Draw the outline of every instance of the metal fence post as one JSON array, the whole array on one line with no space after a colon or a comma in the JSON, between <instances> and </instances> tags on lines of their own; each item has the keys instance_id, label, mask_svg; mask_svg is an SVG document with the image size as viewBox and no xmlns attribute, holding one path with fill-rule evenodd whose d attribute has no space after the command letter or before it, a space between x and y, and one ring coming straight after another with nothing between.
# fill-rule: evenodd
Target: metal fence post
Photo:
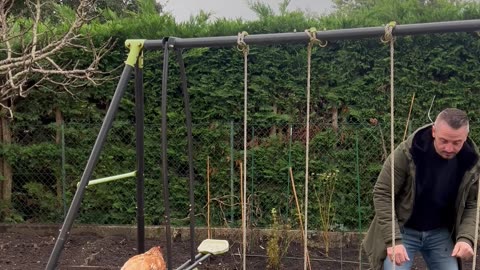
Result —
<instances>
[{"instance_id":1,"label":"metal fence post","mask_svg":"<svg viewBox=\"0 0 480 270\"><path fill-rule=\"evenodd\" d=\"M234 221L234 126L233 119L230 123L230 200L231 210L230 208L231 214L231 223L235 222Z\"/></svg>"},{"instance_id":2,"label":"metal fence post","mask_svg":"<svg viewBox=\"0 0 480 270\"><path fill-rule=\"evenodd\" d=\"M67 214L66 193L66 175L65 166L66 162L65 151L65 126L64 122L62 122L61 127L61 169L62 189L62 196L64 213L63 218L65 218Z\"/></svg>"}]
</instances>

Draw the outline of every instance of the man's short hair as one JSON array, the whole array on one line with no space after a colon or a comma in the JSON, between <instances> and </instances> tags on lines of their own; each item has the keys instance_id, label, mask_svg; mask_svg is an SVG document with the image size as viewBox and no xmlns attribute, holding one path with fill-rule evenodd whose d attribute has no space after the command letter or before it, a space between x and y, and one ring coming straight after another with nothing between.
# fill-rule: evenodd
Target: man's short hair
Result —
<instances>
[{"instance_id":1,"label":"man's short hair","mask_svg":"<svg viewBox=\"0 0 480 270\"><path fill-rule=\"evenodd\" d=\"M453 108L447 108L440 112L437 116L435 123L438 123L438 121L443 121L447 123L450 127L454 129L458 129L462 127L467 127L468 130L469 126L469 122L468 117L465 111L459 109Z\"/></svg>"}]
</instances>

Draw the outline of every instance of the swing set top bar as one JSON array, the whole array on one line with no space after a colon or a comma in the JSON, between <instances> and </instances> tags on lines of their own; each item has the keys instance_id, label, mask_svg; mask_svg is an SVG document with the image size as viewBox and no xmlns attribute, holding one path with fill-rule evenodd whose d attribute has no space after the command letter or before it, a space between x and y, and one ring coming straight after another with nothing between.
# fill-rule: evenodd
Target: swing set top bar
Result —
<instances>
[{"instance_id":1,"label":"swing set top bar","mask_svg":"<svg viewBox=\"0 0 480 270\"><path fill-rule=\"evenodd\" d=\"M398 25L393 29L393 35L398 36L459 32L469 32L480 31L480 20L463 20L461 21L452 21L425 23ZM168 39L169 47L176 48L222 47L237 46L237 36L220 36L218 37L182 38L171 37L167 39L159 40L146 40L143 47L147 50L154 50L163 48ZM371 38L380 38L385 32L385 27L366 27L364 28L357 28L321 31L316 32L317 39L330 41L337 40ZM310 37L303 31L299 32L262 34L254 34L245 36L244 40L247 45L268 45L290 43L309 43Z\"/></svg>"}]
</instances>

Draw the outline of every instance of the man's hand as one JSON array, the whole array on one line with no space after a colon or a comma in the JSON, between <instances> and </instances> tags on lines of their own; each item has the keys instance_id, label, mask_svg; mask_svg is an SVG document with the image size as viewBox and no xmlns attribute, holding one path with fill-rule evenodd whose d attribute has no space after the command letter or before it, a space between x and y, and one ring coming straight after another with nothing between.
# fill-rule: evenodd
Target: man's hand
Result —
<instances>
[{"instance_id":1,"label":"man's hand","mask_svg":"<svg viewBox=\"0 0 480 270\"><path fill-rule=\"evenodd\" d=\"M473 249L468 243L462 241L458 241L453 249L452 256L457 257L463 259L467 259L471 258L474 254Z\"/></svg>"},{"instance_id":2,"label":"man's hand","mask_svg":"<svg viewBox=\"0 0 480 270\"><path fill-rule=\"evenodd\" d=\"M395 246L395 262L393 259L393 247L388 247L387 250L387 255L389 259L397 265L399 266L406 262L407 261L411 260L410 259L408 256L407 252L403 244L401 244Z\"/></svg>"}]
</instances>

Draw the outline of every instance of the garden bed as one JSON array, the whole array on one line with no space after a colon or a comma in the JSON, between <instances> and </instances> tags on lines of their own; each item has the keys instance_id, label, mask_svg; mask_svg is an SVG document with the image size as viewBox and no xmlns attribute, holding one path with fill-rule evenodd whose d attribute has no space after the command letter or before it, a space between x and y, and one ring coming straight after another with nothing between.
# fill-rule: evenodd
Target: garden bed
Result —
<instances>
[{"instance_id":1,"label":"garden bed","mask_svg":"<svg viewBox=\"0 0 480 270\"><path fill-rule=\"evenodd\" d=\"M137 243L135 239L135 227L96 227L75 227L66 242L58 264L60 269L119 269L132 256L137 254ZM54 246L58 230L57 226L0 226L0 269L44 269ZM320 239L320 235L311 234L309 241L309 251L312 269L369 269L364 256L361 266L359 256L359 237L355 234L337 234L330 234L332 243L327 257L324 245ZM241 242L241 230L220 229L213 231L214 238L230 240L230 249L228 253L212 257L203 263L198 269L242 269ZM269 231L255 230L248 236L247 269L267 269L267 246ZM282 236L289 235L288 240L279 246L286 251L282 261L283 269L303 269L304 261L303 257L304 251L302 243L296 237L295 233L287 233L283 232ZM172 245L172 265L174 269L190 259L190 243L187 229L174 229ZM165 239L162 228L147 228L145 246L147 250L153 246L161 246L164 250L164 257L167 258ZM413 269L426 269L418 255ZM197 237L202 238L205 231L199 230ZM471 269L471 263L467 263L465 269ZM201 242L198 238L196 245Z\"/></svg>"}]
</instances>

